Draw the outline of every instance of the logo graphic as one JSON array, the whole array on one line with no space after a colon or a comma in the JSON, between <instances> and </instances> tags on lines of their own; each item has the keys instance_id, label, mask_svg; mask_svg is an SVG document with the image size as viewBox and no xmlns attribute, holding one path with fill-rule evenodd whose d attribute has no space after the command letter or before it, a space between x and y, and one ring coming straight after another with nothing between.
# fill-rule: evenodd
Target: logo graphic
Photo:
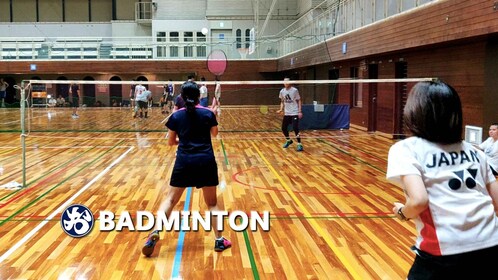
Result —
<instances>
[{"instance_id":1,"label":"logo graphic","mask_svg":"<svg viewBox=\"0 0 498 280\"><path fill-rule=\"evenodd\" d=\"M61 219L61 225L63 229L68 235L72 237L77 238L83 237L89 234L92 229L94 225L94 217L92 212L86 206L78 204L73 204L65 209L62 214Z\"/></svg>"},{"instance_id":2,"label":"logo graphic","mask_svg":"<svg viewBox=\"0 0 498 280\"><path fill-rule=\"evenodd\" d=\"M462 186L462 182L466 182L465 183L465 186L470 189L473 189L477 184L475 180L478 170L476 169L467 169L468 173L472 176L471 177L467 177L464 181L465 174L464 170L454 172L456 176L457 175L458 179L454 178L450 180L448 184L451 189L456 191L457 190Z\"/></svg>"}]
</instances>

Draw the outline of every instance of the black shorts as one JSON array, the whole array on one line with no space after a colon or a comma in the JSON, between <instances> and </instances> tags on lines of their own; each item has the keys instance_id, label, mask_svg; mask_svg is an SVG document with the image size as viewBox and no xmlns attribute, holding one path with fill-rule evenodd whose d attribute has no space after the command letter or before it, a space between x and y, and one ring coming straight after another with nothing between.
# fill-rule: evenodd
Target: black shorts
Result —
<instances>
[{"instance_id":1,"label":"black shorts","mask_svg":"<svg viewBox=\"0 0 498 280\"><path fill-rule=\"evenodd\" d=\"M169 94L167 94L166 97L166 101L173 101L173 97L175 97Z\"/></svg>"},{"instance_id":2,"label":"black shorts","mask_svg":"<svg viewBox=\"0 0 498 280\"><path fill-rule=\"evenodd\" d=\"M170 185L174 187L194 187L201 188L207 186L216 186L219 184L217 166L215 159L204 160L188 159L177 158L175 163L170 181Z\"/></svg>"},{"instance_id":3,"label":"black shorts","mask_svg":"<svg viewBox=\"0 0 498 280\"><path fill-rule=\"evenodd\" d=\"M147 102L143 101L138 101L138 107L141 109L146 109L148 106Z\"/></svg>"},{"instance_id":4,"label":"black shorts","mask_svg":"<svg viewBox=\"0 0 498 280\"><path fill-rule=\"evenodd\" d=\"M496 275L496 270L493 265L485 265L483 264L490 260L496 260L498 257L498 246L479 250L460 254L444 256L434 256L419 250L414 262L409 272L407 279L411 280L414 279L495 279Z\"/></svg>"},{"instance_id":5,"label":"black shorts","mask_svg":"<svg viewBox=\"0 0 498 280\"><path fill-rule=\"evenodd\" d=\"M292 123L293 130L297 132L299 131L299 118L296 114L296 116L291 116L285 115L282 121L282 128L281 126L282 131L287 131L290 124L291 125Z\"/></svg>"},{"instance_id":6,"label":"black shorts","mask_svg":"<svg viewBox=\"0 0 498 280\"><path fill-rule=\"evenodd\" d=\"M73 96L72 101L72 107L75 108L79 107L79 98L74 98Z\"/></svg>"}]
</instances>

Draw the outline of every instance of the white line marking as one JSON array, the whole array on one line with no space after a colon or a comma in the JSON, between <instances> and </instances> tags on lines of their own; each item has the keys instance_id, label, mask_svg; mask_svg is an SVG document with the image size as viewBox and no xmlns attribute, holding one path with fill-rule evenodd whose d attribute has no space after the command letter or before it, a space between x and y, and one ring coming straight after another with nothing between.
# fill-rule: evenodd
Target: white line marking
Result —
<instances>
[{"instance_id":1,"label":"white line marking","mask_svg":"<svg viewBox=\"0 0 498 280\"><path fill-rule=\"evenodd\" d=\"M59 213L68 206L71 202L85 191L98 180L104 175L113 167L123 159L134 147L131 147L95 177L83 187L63 204L51 214L42 222L25 236L11 248L0 257L0 264L4 261L13 253L20 247L29 240L45 225Z\"/></svg>"}]
</instances>

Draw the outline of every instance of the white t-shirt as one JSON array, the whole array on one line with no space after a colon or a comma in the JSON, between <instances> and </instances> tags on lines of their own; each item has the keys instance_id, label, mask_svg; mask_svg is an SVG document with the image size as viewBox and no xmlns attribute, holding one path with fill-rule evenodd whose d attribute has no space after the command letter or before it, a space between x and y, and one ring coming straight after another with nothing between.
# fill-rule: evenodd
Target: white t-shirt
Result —
<instances>
[{"instance_id":1,"label":"white t-shirt","mask_svg":"<svg viewBox=\"0 0 498 280\"><path fill-rule=\"evenodd\" d=\"M4 81L5 82L0 82L0 91L6 91L6 89L8 86L8 84Z\"/></svg>"},{"instance_id":2,"label":"white t-shirt","mask_svg":"<svg viewBox=\"0 0 498 280\"><path fill-rule=\"evenodd\" d=\"M414 219L418 233L415 245L418 249L433 255L452 255L487 248L498 245L498 218L495 213L491 198L485 185L495 181L483 152L476 149L470 144L465 142L449 145L439 145L417 137L411 137L393 145L389 151L387 177L391 181L400 182L400 175L420 175L424 182L428 195L429 204L427 209Z\"/></svg>"},{"instance_id":3,"label":"white t-shirt","mask_svg":"<svg viewBox=\"0 0 498 280\"><path fill-rule=\"evenodd\" d=\"M136 100L138 101L147 102L149 98L151 95L151 91L147 90L143 90L145 91L140 91L136 96Z\"/></svg>"},{"instance_id":4,"label":"white t-shirt","mask_svg":"<svg viewBox=\"0 0 498 280\"><path fill-rule=\"evenodd\" d=\"M491 137L488 138L488 139L479 145L479 146L484 152L487 157L488 162L493 169L497 172L498 172L498 140L496 141Z\"/></svg>"},{"instance_id":5,"label":"white t-shirt","mask_svg":"<svg viewBox=\"0 0 498 280\"><path fill-rule=\"evenodd\" d=\"M200 99L205 98L209 97L208 96L208 90L206 86L204 85L202 85L199 90L200 90Z\"/></svg>"},{"instance_id":6,"label":"white t-shirt","mask_svg":"<svg viewBox=\"0 0 498 280\"><path fill-rule=\"evenodd\" d=\"M135 98L138 99L138 95L142 94L146 89L145 86L141 85L136 85L135 90Z\"/></svg>"},{"instance_id":7,"label":"white t-shirt","mask_svg":"<svg viewBox=\"0 0 498 280\"><path fill-rule=\"evenodd\" d=\"M286 116L297 116L299 112L299 107L298 102L300 99L299 91L294 87L290 87L289 89L283 88L280 92L279 97L284 103L284 112Z\"/></svg>"}]
</instances>

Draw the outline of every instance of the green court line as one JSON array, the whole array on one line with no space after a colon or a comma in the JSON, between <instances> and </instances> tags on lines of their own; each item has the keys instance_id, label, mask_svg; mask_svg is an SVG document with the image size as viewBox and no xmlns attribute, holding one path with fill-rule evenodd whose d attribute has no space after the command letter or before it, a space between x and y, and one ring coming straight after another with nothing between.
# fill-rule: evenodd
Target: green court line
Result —
<instances>
[{"instance_id":1,"label":"green court line","mask_svg":"<svg viewBox=\"0 0 498 280\"><path fill-rule=\"evenodd\" d=\"M120 142L110 149L106 151L96 158L90 162L86 164L81 168L66 178L62 181L39 196L8 217L4 220L0 221L0 226L1 226L34 204L42 198L61 185L66 182L85 169L110 152L124 141L120 141Z\"/></svg>"},{"instance_id":2,"label":"green court line","mask_svg":"<svg viewBox=\"0 0 498 280\"><path fill-rule=\"evenodd\" d=\"M337 147L331 143L323 140L322 138L318 138L317 141L318 141L325 144L330 146L343 153L353 158L357 161L362 163L372 168L385 174L386 172L386 171L381 169L376 166L369 163L370 162L365 161L354 155L348 152Z\"/></svg>"},{"instance_id":3,"label":"green court line","mask_svg":"<svg viewBox=\"0 0 498 280\"><path fill-rule=\"evenodd\" d=\"M244 230L243 233L246 247L251 266L252 273L255 280L259 280L260 278L255 259L250 242L249 236L248 235L247 230ZM225 163L228 167L229 163L226 151L223 140L221 139L220 138L221 147L222 145L222 150L224 155Z\"/></svg>"},{"instance_id":4,"label":"green court line","mask_svg":"<svg viewBox=\"0 0 498 280\"><path fill-rule=\"evenodd\" d=\"M221 147L222 145L222 150L224 155L225 163L228 167L229 163L227 155L225 148L224 143L222 139L220 139Z\"/></svg>"},{"instance_id":5,"label":"green court line","mask_svg":"<svg viewBox=\"0 0 498 280\"><path fill-rule=\"evenodd\" d=\"M260 278L259 274L255 260L252 248L251 247L249 237L246 230L243 231L245 243L246 245L246 249L247 249L250 262L253 275L253 276L255 280L259 280Z\"/></svg>"},{"instance_id":6,"label":"green court line","mask_svg":"<svg viewBox=\"0 0 498 280\"><path fill-rule=\"evenodd\" d=\"M41 179L47 176L54 171L63 167L78 159L88 152L92 150L97 147L93 147L83 152L78 154L76 157L74 157L67 161L53 168L48 171L43 175L27 183L26 187L30 186L31 185ZM7 195L1 198L0 197L0 201L2 201L15 194L20 191L24 190L24 188L21 188L21 189L14 191Z\"/></svg>"}]
</instances>

